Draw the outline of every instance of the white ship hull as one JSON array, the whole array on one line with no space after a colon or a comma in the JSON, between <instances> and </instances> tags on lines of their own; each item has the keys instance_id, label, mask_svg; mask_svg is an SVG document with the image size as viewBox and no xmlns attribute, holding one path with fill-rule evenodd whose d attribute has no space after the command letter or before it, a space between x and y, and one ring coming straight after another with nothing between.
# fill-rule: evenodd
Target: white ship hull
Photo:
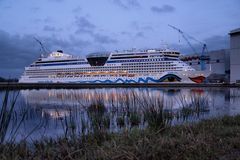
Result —
<instances>
[{"instance_id":1,"label":"white ship hull","mask_svg":"<svg viewBox=\"0 0 240 160\"><path fill-rule=\"evenodd\" d=\"M183 71L181 72L165 72L161 74L150 75L146 76L141 76L141 75L133 77L119 77L121 76L115 77L103 77L105 78L97 77L75 77L55 78L36 78L32 79L28 77L23 77L18 81L21 83L171 83L197 83L190 78L207 77L211 74L207 71ZM173 79L168 79L171 77ZM203 81L199 82L200 83Z\"/></svg>"}]
</instances>

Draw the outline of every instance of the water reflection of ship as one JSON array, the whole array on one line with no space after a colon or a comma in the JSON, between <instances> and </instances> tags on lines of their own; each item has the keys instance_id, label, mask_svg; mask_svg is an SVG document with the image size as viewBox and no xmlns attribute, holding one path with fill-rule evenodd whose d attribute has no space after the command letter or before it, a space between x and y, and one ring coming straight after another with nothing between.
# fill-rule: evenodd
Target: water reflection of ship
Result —
<instances>
[{"instance_id":1,"label":"water reflection of ship","mask_svg":"<svg viewBox=\"0 0 240 160\"><path fill-rule=\"evenodd\" d=\"M156 93L157 95L159 92L163 94L163 95L166 94L169 96L175 96L181 92L181 89L179 88L151 88L145 89L147 88L143 88L139 89L139 91L143 91L143 92L147 90L147 91Z\"/></svg>"},{"instance_id":2,"label":"water reflection of ship","mask_svg":"<svg viewBox=\"0 0 240 160\"><path fill-rule=\"evenodd\" d=\"M177 94L181 92L181 90L179 89L168 89L164 91L168 94L167 95L171 96L175 96Z\"/></svg>"},{"instance_id":3,"label":"water reflection of ship","mask_svg":"<svg viewBox=\"0 0 240 160\"><path fill-rule=\"evenodd\" d=\"M126 98L126 96L133 97L139 97L143 95L147 95L151 97L162 97L166 94L164 94L165 90L139 89L97 89L93 90L87 89L83 89L81 90L30 90L32 91L25 90L21 91L21 93L27 103L32 104L50 105L71 106L78 105L83 106L87 106L96 101L97 100L105 101L103 102L106 104L114 102L124 101ZM170 90L170 92L173 92L173 90ZM177 91L175 89L174 92Z\"/></svg>"},{"instance_id":4,"label":"water reflection of ship","mask_svg":"<svg viewBox=\"0 0 240 160\"><path fill-rule=\"evenodd\" d=\"M193 88L195 89L191 89L191 92L195 94L201 95L204 94L204 90L199 88Z\"/></svg>"},{"instance_id":5,"label":"water reflection of ship","mask_svg":"<svg viewBox=\"0 0 240 160\"><path fill-rule=\"evenodd\" d=\"M70 110L62 109L48 109L44 108L46 109L42 109L42 117L50 116L50 117L54 119L58 119L66 117L70 115Z\"/></svg>"},{"instance_id":6,"label":"water reflection of ship","mask_svg":"<svg viewBox=\"0 0 240 160\"><path fill-rule=\"evenodd\" d=\"M194 90L184 89L155 89L151 88L141 89L135 88L137 89L118 89L114 88L112 89L92 89L70 90L25 90L21 91L21 93L25 99L26 103L30 104L30 106L39 106L42 108L51 108L49 109L55 108L59 109L80 108L84 108L98 101L103 101L106 107L115 105L116 104L122 104L126 102L126 100L133 101L140 101L145 98L155 100L160 99L164 100L165 106L169 108L166 109L179 108L181 103L179 101L180 98L184 98L184 103L191 103L191 99L192 93L202 93L200 96L202 96L204 91L198 90ZM195 94L198 95L200 94Z\"/></svg>"}]
</instances>

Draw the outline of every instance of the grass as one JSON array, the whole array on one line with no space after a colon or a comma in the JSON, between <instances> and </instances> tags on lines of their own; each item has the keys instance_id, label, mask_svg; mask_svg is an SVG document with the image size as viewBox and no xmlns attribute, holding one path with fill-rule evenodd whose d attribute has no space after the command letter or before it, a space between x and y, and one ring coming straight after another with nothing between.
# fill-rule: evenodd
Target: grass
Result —
<instances>
[{"instance_id":1,"label":"grass","mask_svg":"<svg viewBox=\"0 0 240 160\"><path fill-rule=\"evenodd\" d=\"M0 145L0 159L70 159L68 160L77 159L195 159L199 160L210 159L227 159L225 160L238 159L240 156L240 116L236 116L234 117L224 117L220 119L206 120L198 123L194 123L171 127L163 128L159 130L146 129L144 130L134 129L129 132L115 133L103 133L101 143L97 142L94 134L92 134L74 139L61 138L56 140L50 139L42 141L36 141L29 147L26 142L5 144Z\"/></svg>"},{"instance_id":2,"label":"grass","mask_svg":"<svg viewBox=\"0 0 240 160\"><path fill-rule=\"evenodd\" d=\"M14 111L15 104L17 100L17 98L19 94L19 92L14 92L11 94L10 95L9 90L7 90L4 95L2 105L0 108L0 144L2 144L5 140L7 136L7 132L10 132L13 140L14 138L16 133L22 122L24 117L25 117L25 114L23 114L22 119L15 123L15 126L13 126L10 128L12 118L15 112ZM10 130L12 131L9 131Z\"/></svg>"}]
</instances>

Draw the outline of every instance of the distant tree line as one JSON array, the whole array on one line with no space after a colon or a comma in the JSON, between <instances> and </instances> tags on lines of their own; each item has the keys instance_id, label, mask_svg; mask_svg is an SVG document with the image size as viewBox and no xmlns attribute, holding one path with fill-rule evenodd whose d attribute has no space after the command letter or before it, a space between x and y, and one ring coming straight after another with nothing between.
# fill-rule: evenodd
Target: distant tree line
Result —
<instances>
[{"instance_id":1,"label":"distant tree line","mask_svg":"<svg viewBox=\"0 0 240 160\"><path fill-rule=\"evenodd\" d=\"M18 82L18 79L16 78L12 78L6 79L2 77L0 77L0 82Z\"/></svg>"}]
</instances>

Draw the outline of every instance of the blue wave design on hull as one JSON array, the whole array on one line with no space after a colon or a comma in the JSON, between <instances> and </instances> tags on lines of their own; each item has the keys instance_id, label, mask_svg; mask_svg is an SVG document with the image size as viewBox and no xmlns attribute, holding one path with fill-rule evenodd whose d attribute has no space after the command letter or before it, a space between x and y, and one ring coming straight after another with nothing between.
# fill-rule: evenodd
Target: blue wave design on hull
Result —
<instances>
[{"instance_id":1,"label":"blue wave design on hull","mask_svg":"<svg viewBox=\"0 0 240 160\"><path fill-rule=\"evenodd\" d=\"M155 79L151 77L146 77L146 79L140 78L136 81L131 79L127 79L125 80L121 78L116 79L118 80L112 81L108 79L109 80L102 80L104 81L99 80L91 81L78 81L74 83L149 83L150 81L153 82L157 83L162 82L171 77L171 78L175 78L177 81L181 81L181 78L173 74L168 74L164 76L159 79Z\"/></svg>"}]
</instances>

